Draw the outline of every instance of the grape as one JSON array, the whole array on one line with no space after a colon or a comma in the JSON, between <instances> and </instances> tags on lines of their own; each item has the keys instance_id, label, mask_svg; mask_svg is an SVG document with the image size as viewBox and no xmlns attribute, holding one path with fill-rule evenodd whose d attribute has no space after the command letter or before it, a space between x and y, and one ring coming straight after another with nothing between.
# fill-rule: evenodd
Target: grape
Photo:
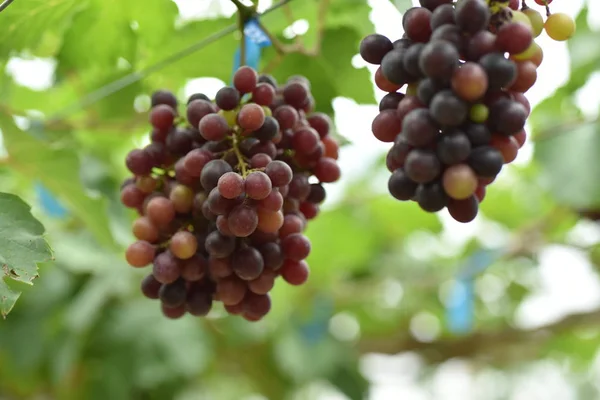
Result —
<instances>
[{"instance_id":1,"label":"grape","mask_svg":"<svg viewBox=\"0 0 600 400\"><path fill-rule=\"evenodd\" d=\"M225 215L231 211L234 207L243 201L243 196L239 196L235 198L231 199L226 198L222 196L217 188L213 188L209 194L206 202L211 213L218 215Z\"/></svg>"},{"instance_id":2,"label":"grape","mask_svg":"<svg viewBox=\"0 0 600 400\"><path fill-rule=\"evenodd\" d=\"M198 247L198 243L195 236L191 233L186 231L181 231L174 234L171 240L169 248L172 253L179 259L189 259L195 254Z\"/></svg>"},{"instance_id":3,"label":"grape","mask_svg":"<svg viewBox=\"0 0 600 400\"><path fill-rule=\"evenodd\" d=\"M152 273L156 280L163 284L166 284L174 282L179 278L181 273L180 268L178 261L173 254L169 251L165 251L157 255L154 260Z\"/></svg>"},{"instance_id":4,"label":"grape","mask_svg":"<svg viewBox=\"0 0 600 400\"><path fill-rule=\"evenodd\" d=\"M275 273L270 270L264 270L259 277L249 282L248 283L248 287L253 293L261 295L266 295L271 291L274 286L276 277Z\"/></svg>"},{"instance_id":5,"label":"grape","mask_svg":"<svg viewBox=\"0 0 600 400\"><path fill-rule=\"evenodd\" d=\"M275 160L267 165L265 172L268 176L271 182L274 187L279 187L287 185L291 183L293 175L291 168L285 163L279 160Z\"/></svg>"},{"instance_id":6,"label":"grape","mask_svg":"<svg viewBox=\"0 0 600 400\"><path fill-rule=\"evenodd\" d=\"M154 178L150 176L142 176L137 178L135 184L142 192L147 193L151 193L155 190L158 185L158 181Z\"/></svg>"},{"instance_id":7,"label":"grape","mask_svg":"<svg viewBox=\"0 0 600 400\"><path fill-rule=\"evenodd\" d=\"M419 2L421 6L426 8L430 10L431 11L437 10L439 8L444 7L451 4L453 0L420 0Z\"/></svg>"},{"instance_id":8,"label":"grape","mask_svg":"<svg viewBox=\"0 0 600 400\"><path fill-rule=\"evenodd\" d=\"M276 243L271 241L266 243L262 245L258 248L263 258L264 262L264 267L270 269L274 271L278 270L283 264L284 260L284 256L282 251L280 245Z\"/></svg>"},{"instance_id":9,"label":"grape","mask_svg":"<svg viewBox=\"0 0 600 400\"><path fill-rule=\"evenodd\" d=\"M445 208L449 200L447 195L439 182L431 182L433 183L419 185L415 194L415 197L420 207L427 212L437 212Z\"/></svg>"},{"instance_id":10,"label":"grape","mask_svg":"<svg viewBox=\"0 0 600 400\"><path fill-rule=\"evenodd\" d=\"M467 159L471 151L471 143L468 136L463 132L459 130L452 130L441 135L438 141L436 151L438 157L441 162L447 165L452 165L457 164Z\"/></svg>"},{"instance_id":11,"label":"grape","mask_svg":"<svg viewBox=\"0 0 600 400\"><path fill-rule=\"evenodd\" d=\"M307 237L299 233L293 233L283 238L281 244L283 253L287 259L298 261L305 259L309 255L311 248L311 244Z\"/></svg>"},{"instance_id":12,"label":"grape","mask_svg":"<svg viewBox=\"0 0 600 400\"><path fill-rule=\"evenodd\" d=\"M478 185L477 177L472 169L467 164L457 164L446 169L443 174L442 181L443 188L448 195L450 197L457 200L463 200L473 195Z\"/></svg>"},{"instance_id":13,"label":"grape","mask_svg":"<svg viewBox=\"0 0 600 400\"><path fill-rule=\"evenodd\" d=\"M447 87L446 86L437 81L430 78L427 78L420 81L417 87L417 91L416 95L421 102L426 105L429 105L432 99L435 95L439 91Z\"/></svg>"},{"instance_id":14,"label":"grape","mask_svg":"<svg viewBox=\"0 0 600 400\"><path fill-rule=\"evenodd\" d=\"M425 75L433 79L448 80L451 76L454 70L458 66L459 60L459 55L457 49L450 43L440 39L439 41L431 42L426 45L422 51L419 63L421 69Z\"/></svg>"},{"instance_id":15,"label":"grape","mask_svg":"<svg viewBox=\"0 0 600 400\"><path fill-rule=\"evenodd\" d=\"M132 228L132 232L137 239L149 242L150 243L155 243L159 237L159 233L157 228L151 222L148 217L142 216L134 221Z\"/></svg>"},{"instance_id":16,"label":"grape","mask_svg":"<svg viewBox=\"0 0 600 400\"><path fill-rule=\"evenodd\" d=\"M563 13L556 13L549 16L544 24L544 28L549 37L557 41L563 41L567 40L572 37L575 33L576 29L576 25L574 20L568 15Z\"/></svg>"},{"instance_id":17,"label":"grape","mask_svg":"<svg viewBox=\"0 0 600 400\"><path fill-rule=\"evenodd\" d=\"M454 71L451 82L453 91L462 99L468 102L473 102L483 97L488 88L488 78L484 68L473 62L467 62Z\"/></svg>"},{"instance_id":18,"label":"grape","mask_svg":"<svg viewBox=\"0 0 600 400\"><path fill-rule=\"evenodd\" d=\"M294 128L298 122L299 118L299 115L296 109L288 105L284 105L277 108L274 114L274 116L277 120L282 130Z\"/></svg>"},{"instance_id":19,"label":"grape","mask_svg":"<svg viewBox=\"0 0 600 400\"><path fill-rule=\"evenodd\" d=\"M434 31L439 27L443 25L448 24L454 25L456 21L455 14L455 10L450 0L445 3L447 4L443 4L433 10L430 22L431 29Z\"/></svg>"},{"instance_id":20,"label":"grape","mask_svg":"<svg viewBox=\"0 0 600 400\"><path fill-rule=\"evenodd\" d=\"M302 108L308 99L308 90L305 84L301 82L297 81L287 83L283 90L283 97L285 102L295 108L298 109Z\"/></svg>"},{"instance_id":21,"label":"grape","mask_svg":"<svg viewBox=\"0 0 600 400\"><path fill-rule=\"evenodd\" d=\"M152 160L153 166L158 167L162 166L165 162L167 158L167 153L166 146L161 143L153 142L146 146L144 149L150 156Z\"/></svg>"},{"instance_id":22,"label":"grape","mask_svg":"<svg viewBox=\"0 0 600 400\"><path fill-rule=\"evenodd\" d=\"M205 190L209 191L216 187L221 176L228 172L232 172L232 168L228 163L223 160L216 159L218 160L212 160L207 163L202 170L200 178L201 185Z\"/></svg>"},{"instance_id":23,"label":"grape","mask_svg":"<svg viewBox=\"0 0 600 400\"><path fill-rule=\"evenodd\" d=\"M544 28L544 21L542 15L538 11L528 8L521 11L529 18L532 29L534 38L539 36L543 32Z\"/></svg>"},{"instance_id":24,"label":"grape","mask_svg":"<svg viewBox=\"0 0 600 400\"><path fill-rule=\"evenodd\" d=\"M466 119L469 110L467 104L461 100L450 90L444 90L437 93L433 98L430 105L430 113L434 120L442 126L453 127L461 125Z\"/></svg>"},{"instance_id":25,"label":"grape","mask_svg":"<svg viewBox=\"0 0 600 400\"><path fill-rule=\"evenodd\" d=\"M185 282L183 279L179 279L174 282L167 284L162 285L159 291L159 296L160 300L165 307L170 308L175 308L180 306L184 304L186 299L187 293Z\"/></svg>"},{"instance_id":26,"label":"grape","mask_svg":"<svg viewBox=\"0 0 600 400\"><path fill-rule=\"evenodd\" d=\"M482 146L474 149L469 157L468 162L469 166L475 171L478 176L483 177L495 177L501 170L504 163L504 160L500 151L490 146Z\"/></svg>"},{"instance_id":27,"label":"grape","mask_svg":"<svg viewBox=\"0 0 600 400\"><path fill-rule=\"evenodd\" d=\"M307 176L303 174L295 174L292 179L292 180L288 186L288 197L296 199L303 200L307 198L310 193L310 184Z\"/></svg>"},{"instance_id":28,"label":"grape","mask_svg":"<svg viewBox=\"0 0 600 400\"><path fill-rule=\"evenodd\" d=\"M304 222L301 218L296 215L292 214L287 214L289 215L285 215L283 224L279 231L279 237L283 239L288 236L295 233L299 233L303 232L304 228Z\"/></svg>"},{"instance_id":29,"label":"grape","mask_svg":"<svg viewBox=\"0 0 600 400\"><path fill-rule=\"evenodd\" d=\"M220 258L211 257L209 260L209 270L211 275L215 278L224 278L232 275L233 271L230 264L230 259L226 257Z\"/></svg>"},{"instance_id":30,"label":"grape","mask_svg":"<svg viewBox=\"0 0 600 400\"><path fill-rule=\"evenodd\" d=\"M467 59L473 61L477 61L487 54L494 53L499 51L496 46L496 36L488 31L481 31L471 36L473 37L467 39L466 51L467 53Z\"/></svg>"},{"instance_id":31,"label":"grape","mask_svg":"<svg viewBox=\"0 0 600 400\"><path fill-rule=\"evenodd\" d=\"M395 112L398 106L401 101L405 96L405 95L401 93L397 93L389 93L385 95L382 99L379 104L379 111L389 110L393 110Z\"/></svg>"},{"instance_id":32,"label":"grape","mask_svg":"<svg viewBox=\"0 0 600 400\"><path fill-rule=\"evenodd\" d=\"M317 204L323 203L326 197L326 191L322 185L317 183L310 185L311 190L309 196L307 197L307 201Z\"/></svg>"},{"instance_id":33,"label":"grape","mask_svg":"<svg viewBox=\"0 0 600 400\"><path fill-rule=\"evenodd\" d=\"M338 144L336 140L330 136L325 136L327 137L322 138L322 142L325 147L325 153L324 155L330 158L337 160L339 155L339 148Z\"/></svg>"},{"instance_id":34,"label":"grape","mask_svg":"<svg viewBox=\"0 0 600 400\"><path fill-rule=\"evenodd\" d=\"M153 275L149 274L141 282L141 288L142 294L146 297L150 299L159 299L159 291L162 285L159 281L156 280Z\"/></svg>"},{"instance_id":35,"label":"grape","mask_svg":"<svg viewBox=\"0 0 600 400\"><path fill-rule=\"evenodd\" d=\"M307 121L312 128L318 133L320 138L324 138L326 136L331 132L333 123L329 116L323 113L312 113L307 119ZM396 95L401 95L400 93Z\"/></svg>"},{"instance_id":36,"label":"grape","mask_svg":"<svg viewBox=\"0 0 600 400\"><path fill-rule=\"evenodd\" d=\"M243 193L244 189L244 179L238 174L232 171L230 171L222 175L219 179L217 185L218 190L221 196L227 199L235 199Z\"/></svg>"},{"instance_id":37,"label":"grape","mask_svg":"<svg viewBox=\"0 0 600 400\"><path fill-rule=\"evenodd\" d=\"M511 85L509 89L513 91L523 93L530 89L535 83L537 79L537 70L536 66L533 62L527 61L516 62L517 68L517 78L515 82Z\"/></svg>"},{"instance_id":38,"label":"grape","mask_svg":"<svg viewBox=\"0 0 600 400\"><path fill-rule=\"evenodd\" d=\"M161 89L163 90L158 90L152 93L151 98L151 107L154 107L158 105L165 105L169 106L173 109L177 109L178 103L177 99L173 93L167 90Z\"/></svg>"},{"instance_id":39,"label":"grape","mask_svg":"<svg viewBox=\"0 0 600 400\"><path fill-rule=\"evenodd\" d=\"M517 143L520 149L525 143L527 138L527 136L525 130L521 130L521 131L512 137Z\"/></svg>"},{"instance_id":40,"label":"grape","mask_svg":"<svg viewBox=\"0 0 600 400\"><path fill-rule=\"evenodd\" d=\"M228 124L226 119L221 115L217 114L208 114L201 119L198 126L199 131L203 138L209 141L220 141L224 139L232 132Z\"/></svg>"},{"instance_id":41,"label":"grape","mask_svg":"<svg viewBox=\"0 0 600 400\"><path fill-rule=\"evenodd\" d=\"M128 247L126 251L126 259L129 264L134 267L144 267L148 265L153 261L155 254L155 247L147 241L139 241L135 242Z\"/></svg>"},{"instance_id":42,"label":"grape","mask_svg":"<svg viewBox=\"0 0 600 400\"><path fill-rule=\"evenodd\" d=\"M234 73L233 80L233 85L241 94L250 93L256 88L258 81L258 75L254 69L250 67L246 66L242 66Z\"/></svg>"},{"instance_id":43,"label":"grape","mask_svg":"<svg viewBox=\"0 0 600 400\"><path fill-rule=\"evenodd\" d=\"M263 125L253 133L254 137L261 141L267 141L271 140L276 137L280 129L280 125L276 119L270 116L266 116Z\"/></svg>"},{"instance_id":44,"label":"grape","mask_svg":"<svg viewBox=\"0 0 600 400\"><path fill-rule=\"evenodd\" d=\"M312 128L308 127L302 127L294 132L292 139L292 146L294 150L298 153L305 154L309 154L317 149L320 139L317 131Z\"/></svg>"},{"instance_id":45,"label":"grape","mask_svg":"<svg viewBox=\"0 0 600 400\"><path fill-rule=\"evenodd\" d=\"M245 130L250 131L254 131L260 128L264 124L265 118L265 113L262 107L256 104L250 103L243 106L239 112L237 120L240 127Z\"/></svg>"},{"instance_id":46,"label":"grape","mask_svg":"<svg viewBox=\"0 0 600 400\"><path fill-rule=\"evenodd\" d=\"M204 287L200 286L191 286L187 297L185 306L187 311L192 315L197 316L207 316L212 308L212 296L206 292Z\"/></svg>"},{"instance_id":47,"label":"grape","mask_svg":"<svg viewBox=\"0 0 600 400\"><path fill-rule=\"evenodd\" d=\"M473 34L485 29L489 24L491 15L487 5L483 0L463 0L458 2L456 8L456 25L464 32Z\"/></svg>"},{"instance_id":48,"label":"grape","mask_svg":"<svg viewBox=\"0 0 600 400\"><path fill-rule=\"evenodd\" d=\"M267 83L260 83L252 90L252 100L256 103L262 106L267 106L273 103L276 95L276 92L274 87Z\"/></svg>"},{"instance_id":49,"label":"grape","mask_svg":"<svg viewBox=\"0 0 600 400\"><path fill-rule=\"evenodd\" d=\"M162 197L155 197L149 201L146 207L146 214L152 223L159 227L163 227L169 224L175 217L176 212L174 205L172 201L166 198Z\"/></svg>"},{"instance_id":50,"label":"grape","mask_svg":"<svg viewBox=\"0 0 600 400\"><path fill-rule=\"evenodd\" d=\"M193 139L189 131L185 129L181 128L176 128L169 133L165 142L167 150L171 153L177 155L184 155L188 153L191 149L193 143Z\"/></svg>"},{"instance_id":51,"label":"grape","mask_svg":"<svg viewBox=\"0 0 600 400\"><path fill-rule=\"evenodd\" d=\"M524 52L531 44L533 40L532 29L523 23L515 22L502 25L497 33L496 44L500 50L513 54L518 54Z\"/></svg>"},{"instance_id":52,"label":"grape","mask_svg":"<svg viewBox=\"0 0 600 400\"><path fill-rule=\"evenodd\" d=\"M402 132L403 136L408 144L417 147L426 146L434 141L438 134L439 129L428 109L420 108L412 111L405 116L403 124L404 128Z\"/></svg>"},{"instance_id":53,"label":"grape","mask_svg":"<svg viewBox=\"0 0 600 400\"><path fill-rule=\"evenodd\" d=\"M482 57L479 62L481 66L486 71L488 78L488 85L489 89L496 90L502 88L506 88L513 84L516 79L517 73L517 68L514 62L505 58L501 53L491 53Z\"/></svg>"},{"instance_id":54,"label":"grape","mask_svg":"<svg viewBox=\"0 0 600 400\"><path fill-rule=\"evenodd\" d=\"M489 111L488 107L483 104L476 104L472 105L469 111L469 119L474 122L477 123L482 123L486 122L489 116Z\"/></svg>"},{"instance_id":55,"label":"grape","mask_svg":"<svg viewBox=\"0 0 600 400\"><path fill-rule=\"evenodd\" d=\"M284 217L282 211L272 211L261 208L257 210L258 222L257 229L263 232L268 233L276 233L282 227Z\"/></svg>"},{"instance_id":56,"label":"grape","mask_svg":"<svg viewBox=\"0 0 600 400\"><path fill-rule=\"evenodd\" d=\"M428 9L420 7L414 7L406 11L406 12L403 16L402 24L404 28L406 36L411 40L415 42L427 42L431 35L431 27L430 22L432 13Z\"/></svg>"},{"instance_id":57,"label":"grape","mask_svg":"<svg viewBox=\"0 0 600 400\"><path fill-rule=\"evenodd\" d=\"M361 41L360 48L360 54L363 59L369 63L379 65L386 54L393 49L392 42L385 36L377 34L373 34L366 37Z\"/></svg>"},{"instance_id":58,"label":"grape","mask_svg":"<svg viewBox=\"0 0 600 400\"><path fill-rule=\"evenodd\" d=\"M433 151L424 149L413 149L408 155L405 162L404 168L408 177L412 180L418 183L426 183L431 181L439 175L441 171L441 165L436 155Z\"/></svg>"},{"instance_id":59,"label":"grape","mask_svg":"<svg viewBox=\"0 0 600 400\"><path fill-rule=\"evenodd\" d=\"M189 152L183 159L183 166L187 173L191 176L196 177L200 177L203 169L206 164L213 159L212 153L209 152L203 149L194 149Z\"/></svg>"},{"instance_id":60,"label":"grape","mask_svg":"<svg viewBox=\"0 0 600 400\"><path fill-rule=\"evenodd\" d=\"M469 124L464 128L464 132L465 132L470 142L472 147L477 147L482 146L489 145L491 138L491 133L485 125L481 124Z\"/></svg>"},{"instance_id":61,"label":"grape","mask_svg":"<svg viewBox=\"0 0 600 400\"><path fill-rule=\"evenodd\" d=\"M271 192L272 188L272 184L270 179L268 175L263 172L257 171L249 174L246 179L244 185L244 191L248 197L257 200L261 200L266 198Z\"/></svg>"},{"instance_id":62,"label":"grape","mask_svg":"<svg viewBox=\"0 0 600 400\"><path fill-rule=\"evenodd\" d=\"M164 104L160 104L154 107L153 107L150 113L150 123L158 129L162 130L166 130L170 129L174 122L176 115L176 113L173 108Z\"/></svg>"},{"instance_id":63,"label":"grape","mask_svg":"<svg viewBox=\"0 0 600 400\"><path fill-rule=\"evenodd\" d=\"M398 118L395 110L384 110L373 120L372 125L372 131L374 136L379 140L383 142L393 142L395 138L400 132L402 128L402 121Z\"/></svg>"},{"instance_id":64,"label":"grape","mask_svg":"<svg viewBox=\"0 0 600 400\"><path fill-rule=\"evenodd\" d=\"M194 193L192 189L186 186L179 184L174 187L171 191L169 195L169 199L170 199L176 212L179 213L186 213L190 212L193 206L194 197Z\"/></svg>"},{"instance_id":65,"label":"grape","mask_svg":"<svg viewBox=\"0 0 600 400\"><path fill-rule=\"evenodd\" d=\"M224 279L217 281L216 293L220 301L225 305L234 305L239 303L243 300L245 295L246 295L247 289L245 282L235 277L231 277Z\"/></svg>"},{"instance_id":66,"label":"grape","mask_svg":"<svg viewBox=\"0 0 600 400\"><path fill-rule=\"evenodd\" d=\"M136 208L140 207L147 195L134 185L130 184L122 188L120 198L122 203L127 207L132 208Z\"/></svg>"},{"instance_id":67,"label":"grape","mask_svg":"<svg viewBox=\"0 0 600 400\"><path fill-rule=\"evenodd\" d=\"M235 88L229 87L223 87L216 93L215 100L216 104L220 109L228 111L235 109L239 105L240 101L240 94Z\"/></svg>"},{"instance_id":68,"label":"grape","mask_svg":"<svg viewBox=\"0 0 600 400\"><path fill-rule=\"evenodd\" d=\"M501 99L493 104L490 109L490 117L488 123L491 130L495 133L500 133L506 135L514 135L523 129L528 115L527 111L521 103L506 99Z\"/></svg>"},{"instance_id":69,"label":"grape","mask_svg":"<svg viewBox=\"0 0 600 400\"><path fill-rule=\"evenodd\" d=\"M381 68L382 74L386 81L392 84L386 87L393 90L386 90L393 93L401 86L415 79L404 69L404 56L406 52L405 50L398 50L396 49L389 52L382 61ZM398 85L400 86L392 86L392 85Z\"/></svg>"},{"instance_id":70,"label":"grape","mask_svg":"<svg viewBox=\"0 0 600 400\"><path fill-rule=\"evenodd\" d=\"M259 74L258 81L260 83L266 83L274 87L275 89L277 86L277 82L275 78L271 75L267 74L261 74L260 76Z\"/></svg>"},{"instance_id":71,"label":"grape","mask_svg":"<svg viewBox=\"0 0 600 400\"><path fill-rule=\"evenodd\" d=\"M298 261L291 260L287 259L284 263L280 271L281 275L286 282L292 285L301 285L305 283L308 279L309 273L308 264L304 260Z\"/></svg>"},{"instance_id":72,"label":"grape","mask_svg":"<svg viewBox=\"0 0 600 400\"><path fill-rule=\"evenodd\" d=\"M187 104L189 107L189 104L193 102L195 100L204 100L210 102L210 98L204 94L202 93L194 93L196 94L192 94L188 99Z\"/></svg>"},{"instance_id":73,"label":"grape","mask_svg":"<svg viewBox=\"0 0 600 400\"><path fill-rule=\"evenodd\" d=\"M255 209L243 204L235 207L230 213L228 217L228 225L231 232L238 237L246 237L254 232L258 225L258 216Z\"/></svg>"},{"instance_id":74,"label":"grape","mask_svg":"<svg viewBox=\"0 0 600 400\"><path fill-rule=\"evenodd\" d=\"M264 269L264 261L260 252L256 248L249 246L240 248L233 254L231 262L234 273L241 279L246 281L250 281L258 278Z\"/></svg>"},{"instance_id":75,"label":"grape","mask_svg":"<svg viewBox=\"0 0 600 400\"><path fill-rule=\"evenodd\" d=\"M227 257L231 255L235 249L236 243L235 238L227 236L222 235L217 231L213 231L206 237L205 242L205 248L208 253L213 257L218 258L222 258Z\"/></svg>"},{"instance_id":76,"label":"grape","mask_svg":"<svg viewBox=\"0 0 600 400\"><path fill-rule=\"evenodd\" d=\"M277 191L271 191L267 197L261 200L257 203L258 207L266 210L273 211L279 211L283 205L284 197ZM311 190L312 186L311 184ZM311 193L312 194L312 189Z\"/></svg>"},{"instance_id":77,"label":"grape","mask_svg":"<svg viewBox=\"0 0 600 400\"><path fill-rule=\"evenodd\" d=\"M320 182L325 183L331 183L335 182L340 179L341 175L341 171L338 165L334 159L326 157L322 157L317 163L313 171L314 175Z\"/></svg>"},{"instance_id":78,"label":"grape","mask_svg":"<svg viewBox=\"0 0 600 400\"><path fill-rule=\"evenodd\" d=\"M374 78L376 86L380 89L386 92L395 92L401 88L405 83L397 84L392 82L387 79L384 75L382 67L380 67L376 70Z\"/></svg>"},{"instance_id":79,"label":"grape","mask_svg":"<svg viewBox=\"0 0 600 400\"><path fill-rule=\"evenodd\" d=\"M509 8L512 10L518 10L519 8L519 6L520 0L510 0L509 3Z\"/></svg>"},{"instance_id":80,"label":"grape","mask_svg":"<svg viewBox=\"0 0 600 400\"><path fill-rule=\"evenodd\" d=\"M433 33L431 37L432 42L441 40L446 41L454 45L462 54L464 41L462 33L459 27L455 25L450 25L446 24L436 29Z\"/></svg>"},{"instance_id":81,"label":"grape","mask_svg":"<svg viewBox=\"0 0 600 400\"><path fill-rule=\"evenodd\" d=\"M259 295L252 293L248 293L243 302L244 317L249 320L252 321L258 320L265 316L269 312L271 308L271 301L269 295Z\"/></svg>"},{"instance_id":82,"label":"grape","mask_svg":"<svg viewBox=\"0 0 600 400\"><path fill-rule=\"evenodd\" d=\"M403 169L396 169L390 177L388 183L388 189L391 195L397 199L403 201L410 200L415 194L418 184L409 178L406 173Z\"/></svg>"},{"instance_id":83,"label":"grape","mask_svg":"<svg viewBox=\"0 0 600 400\"><path fill-rule=\"evenodd\" d=\"M469 198L462 200L450 200L447 207L450 214L456 221L463 223L467 223L473 221L476 217L478 213L478 208L479 202L475 196L470 196Z\"/></svg>"},{"instance_id":84,"label":"grape","mask_svg":"<svg viewBox=\"0 0 600 400\"><path fill-rule=\"evenodd\" d=\"M210 101L202 99L197 99L188 103L186 112L187 116L187 119L191 126L197 127L202 119L207 115L211 114L216 113L216 109Z\"/></svg>"},{"instance_id":85,"label":"grape","mask_svg":"<svg viewBox=\"0 0 600 400\"><path fill-rule=\"evenodd\" d=\"M319 213L320 210L319 205L305 201L300 203L299 208L300 211L304 216L307 220L311 220L315 218Z\"/></svg>"},{"instance_id":86,"label":"grape","mask_svg":"<svg viewBox=\"0 0 600 400\"><path fill-rule=\"evenodd\" d=\"M138 175L146 175L151 173L154 165L152 155L146 151L139 149L135 149L128 153L126 160L126 166L133 174Z\"/></svg>"},{"instance_id":87,"label":"grape","mask_svg":"<svg viewBox=\"0 0 600 400\"><path fill-rule=\"evenodd\" d=\"M181 274L182 278L189 282L199 281L204 277L206 272L208 268L208 261L203 255L199 254L195 254L194 256L186 260L182 261L181 266Z\"/></svg>"},{"instance_id":88,"label":"grape","mask_svg":"<svg viewBox=\"0 0 600 400\"><path fill-rule=\"evenodd\" d=\"M419 65L419 60L422 52L425 45L422 43L416 43L407 49L404 55L403 60L403 66L405 71L409 74L414 77L418 77L422 76L422 72Z\"/></svg>"},{"instance_id":89,"label":"grape","mask_svg":"<svg viewBox=\"0 0 600 400\"><path fill-rule=\"evenodd\" d=\"M503 136L499 135L493 135L491 145L500 151L502 155L505 164L510 163L515 160L518 154L519 147L519 143L512 137Z\"/></svg>"}]
</instances>

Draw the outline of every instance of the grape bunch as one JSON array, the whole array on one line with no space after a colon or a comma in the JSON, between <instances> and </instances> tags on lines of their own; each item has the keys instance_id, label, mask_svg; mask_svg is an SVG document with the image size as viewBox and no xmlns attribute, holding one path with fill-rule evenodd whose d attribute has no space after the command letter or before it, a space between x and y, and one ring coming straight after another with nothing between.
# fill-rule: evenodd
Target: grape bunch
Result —
<instances>
[{"instance_id":1,"label":"grape bunch","mask_svg":"<svg viewBox=\"0 0 600 400\"><path fill-rule=\"evenodd\" d=\"M341 176L337 163L338 145L332 134L332 122L327 115L313 111L314 103L308 79L294 75L281 87L270 75L259 75L252 68L243 66L234 74L233 85L221 88L213 101L203 94L194 94L187 101L185 117L178 116L178 101L172 93L163 90L153 93L149 119L152 126L151 143L141 149L134 149L126 156L126 166L133 175L122 184L121 203L139 212L132 229L137 240L126 249L126 260L131 266L140 268L152 265L152 272L142 281L141 290L146 297L160 300L163 312L168 318L179 318L186 313L204 317L219 300L230 314L240 315L250 321L260 320L269 312L271 305L269 294L279 276L292 285L301 285L308 279L309 269L306 259L311 249L311 243L303 234L308 221L316 217L327 194L323 184L337 181Z\"/></svg>"},{"instance_id":2,"label":"grape bunch","mask_svg":"<svg viewBox=\"0 0 600 400\"><path fill-rule=\"evenodd\" d=\"M403 16L404 36L394 42L380 34L368 35L360 44L360 54L365 61L379 66L375 74L375 84L386 93L379 105L380 112L372 122L372 132L379 141L394 143L387 155L387 167L392 174L387 185L391 195L401 201L413 200L426 212L437 212L446 208L455 220L466 223L477 217L480 202L484 199L487 185L492 183L505 164L511 163L526 140L524 127L531 108L524 94L536 83L538 66L543 62L542 48L533 40L545 29L549 36L558 40L565 40L573 34L575 26L571 18L563 14L551 14L545 21L540 13L524 5L520 11L511 9L515 2L485 0L420 0L421 7L412 7Z\"/></svg>"}]
</instances>

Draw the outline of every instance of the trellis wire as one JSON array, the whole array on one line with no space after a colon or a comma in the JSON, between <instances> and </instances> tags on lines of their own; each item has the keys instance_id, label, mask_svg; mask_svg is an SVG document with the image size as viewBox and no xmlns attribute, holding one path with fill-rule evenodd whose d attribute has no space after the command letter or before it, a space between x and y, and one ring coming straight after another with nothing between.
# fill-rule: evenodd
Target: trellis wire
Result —
<instances>
[{"instance_id":1,"label":"trellis wire","mask_svg":"<svg viewBox=\"0 0 600 400\"><path fill-rule=\"evenodd\" d=\"M14 0L6 0L1 4L0 5L0 12L4 11Z\"/></svg>"},{"instance_id":2,"label":"trellis wire","mask_svg":"<svg viewBox=\"0 0 600 400\"><path fill-rule=\"evenodd\" d=\"M84 96L77 102L67 107L54 115L50 120L58 120L63 119L70 114L86 108L99 101L125 88L130 85L139 81L148 75L180 60L188 56L215 42L239 29L238 23L232 25L203 39L154 64L139 71L134 72L107 84ZM263 16L274 11L293 0L282 0L259 15ZM6 0L5 2L11 2L15 0Z\"/></svg>"}]
</instances>

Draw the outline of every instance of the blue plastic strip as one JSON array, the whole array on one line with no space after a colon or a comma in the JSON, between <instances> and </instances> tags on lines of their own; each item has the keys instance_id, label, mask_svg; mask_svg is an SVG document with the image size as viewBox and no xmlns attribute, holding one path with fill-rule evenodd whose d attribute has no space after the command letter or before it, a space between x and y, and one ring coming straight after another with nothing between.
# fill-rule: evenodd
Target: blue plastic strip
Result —
<instances>
[{"instance_id":1,"label":"blue plastic strip","mask_svg":"<svg viewBox=\"0 0 600 400\"><path fill-rule=\"evenodd\" d=\"M456 282L451 290L450 297L446 310L446 316L448 328L453 334L465 334L472 331L474 324L474 312L475 304L474 281L475 277L484 271L497 260L502 256L503 252L495 250L481 250L476 252L467 260L467 264L457 275Z\"/></svg>"},{"instance_id":2,"label":"blue plastic strip","mask_svg":"<svg viewBox=\"0 0 600 400\"><path fill-rule=\"evenodd\" d=\"M35 183L35 191L39 202L41 207L46 214L52 217L59 218L65 218L68 214L67 209L54 197L52 193L45 188L41 183Z\"/></svg>"},{"instance_id":3,"label":"blue plastic strip","mask_svg":"<svg viewBox=\"0 0 600 400\"><path fill-rule=\"evenodd\" d=\"M244 29L245 47L245 65L249 66L256 70L260 67L259 66L262 50L264 48L272 45L271 41L264 31L260 27L256 19L250 19L246 24ZM238 70L241 64L240 57L241 59L241 49L239 48L235 51L232 75Z\"/></svg>"}]
</instances>

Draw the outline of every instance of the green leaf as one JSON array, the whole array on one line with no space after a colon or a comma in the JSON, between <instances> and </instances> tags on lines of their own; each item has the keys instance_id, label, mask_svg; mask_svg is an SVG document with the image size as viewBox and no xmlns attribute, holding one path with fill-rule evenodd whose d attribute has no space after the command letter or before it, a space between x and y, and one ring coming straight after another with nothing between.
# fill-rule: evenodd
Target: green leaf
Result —
<instances>
[{"instance_id":1,"label":"green leaf","mask_svg":"<svg viewBox=\"0 0 600 400\"><path fill-rule=\"evenodd\" d=\"M34 51L46 41L49 36L56 37L68 25L70 20L82 3L76 0L28 0L25 4L19 1L2 12L2 29L0 33L0 58L7 58L15 52L26 50ZM90 49L85 49L88 54Z\"/></svg>"},{"instance_id":2,"label":"green leaf","mask_svg":"<svg viewBox=\"0 0 600 400\"><path fill-rule=\"evenodd\" d=\"M576 127L569 132L565 132L537 142L535 152L535 160L541 165L540 178L543 185L549 189L559 203L570 206L576 209L595 209L600 206L600 183L597 178L600 174L600 160L598 156L600 149L600 123L593 124L583 124Z\"/></svg>"},{"instance_id":3,"label":"green leaf","mask_svg":"<svg viewBox=\"0 0 600 400\"><path fill-rule=\"evenodd\" d=\"M24 177L39 181L44 185L72 212L86 224L99 243L109 246L114 246L114 241L108 223L106 208L106 203L103 199L89 195L81 183L79 174L80 166L78 155L74 149L66 147L61 147L55 144L36 139L18 128L10 116L0 113L0 124L5 146L9 154L10 166Z\"/></svg>"},{"instance_id":4,"label":"green leaf","mask_svg":"<svg viewBox=\"0 0 600 400\"><path fill-rule=\"evenodd\" d=\"M9 279L31 285L33 280L38 276L37 264L52 259L52 251L43 236L45 231L44 227L31 213L31 207L17 196L12 194L0 193L0 264L2 271L2 279L0 279L0 315L5 318L11 310L21 293L10 288L7 282Z\"/></svg>"}]
</instances>

